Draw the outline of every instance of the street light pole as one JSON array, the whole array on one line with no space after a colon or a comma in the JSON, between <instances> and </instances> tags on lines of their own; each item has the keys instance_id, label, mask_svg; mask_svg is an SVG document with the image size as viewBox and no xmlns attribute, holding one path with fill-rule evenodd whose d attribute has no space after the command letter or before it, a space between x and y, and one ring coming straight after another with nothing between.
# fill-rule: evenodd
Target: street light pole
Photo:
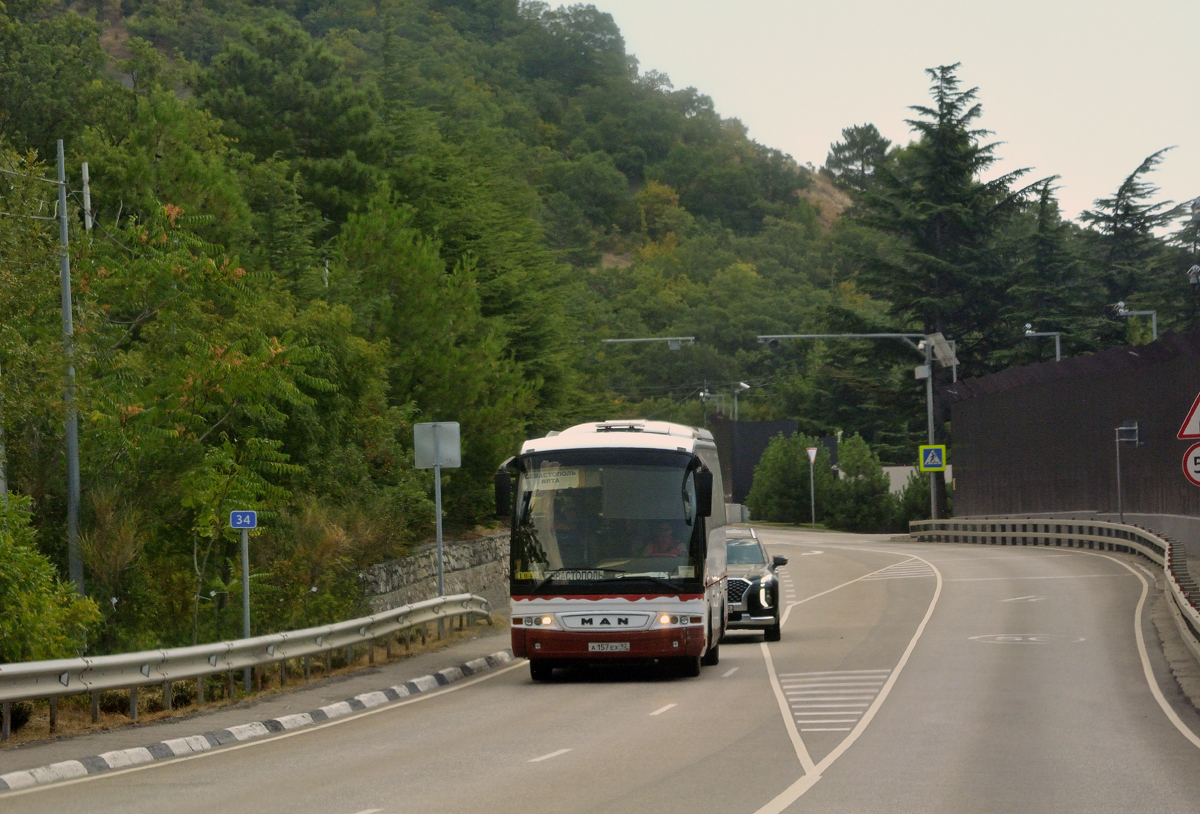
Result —
<instances>
[{"instance_id":1,"label":"street light pole","mask_svg":"<svg viewBox=\"0 0 1200 814\"><path fill-rule=\"evenodd\" d=\"M1061 361L1061 344L1060 342L1061 332L1039 332L1032 329L1031 323L1026 323L1024 336L1028 338L1043 337L1053 337L1055 344L1055 362Z\"/></svg>"},{"instance_id":2,"label":"street light pole","mask_svg":"<svg viewBox=\"0 0 1200 814\"><path fill-rule=\"evenodd\" d=\"M734 402L733 417L734 422L738 422L738 396L741 391L750 389L750 385L744 382L739 382L737 387L733 391Z\"/></svg>"},{"instance_id":3,"label":"street light pole","mask_svg":"<svg viewBox=\"0 0 1200 814\"><path fill-rule=\"evenodd\" d=\"M1154 310L1129 310L1125 308L1125 302L1117 302L1117 315L1121 317L1140 316L1150 316L1152 324L1152 340L1157 341L1157 312Z\"/></svg>"},{"instance_id":4,"label":"street light pole","mask_svg":"<svg viewBox=\"0 0 1200 814\"><path fill-rule=\"evenodd\" d=\"M918 378L926 379L927 423L928 443L932 445L935 441L932 364L935 351L944 366L949 365L957 369L957 360L952 348L940 333L929 334L905 333L847 333L843 334L808 334L762 335L757 336L758 341L773 349L779 347L780 340L787 339L867 339L888 338L901 339L924 355L925 363L923 368L918 368ZM938 519L935 473L930 473L931 503L931 519ZM923 340L923 348L912 342L913 339Z\"/></svg>"}]
</instances>

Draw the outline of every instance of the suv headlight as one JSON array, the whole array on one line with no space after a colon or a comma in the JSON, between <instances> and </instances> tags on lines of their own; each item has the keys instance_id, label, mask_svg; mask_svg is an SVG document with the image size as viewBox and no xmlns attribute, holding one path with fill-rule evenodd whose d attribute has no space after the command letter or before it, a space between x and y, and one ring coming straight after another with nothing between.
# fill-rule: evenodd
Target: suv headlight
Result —
<instances>
[{"instance_id":1,"label":"suv headlight","mask_svg":"<svg viewBox=\"0 0 1200 814\"><path fill-rule=\"evenodd\" d=\"M769 609L772 605L770 595L770 590L772 578L769 574L760 580L759 595L760 606L764 609Z\"/></svg>"}]
</instances>

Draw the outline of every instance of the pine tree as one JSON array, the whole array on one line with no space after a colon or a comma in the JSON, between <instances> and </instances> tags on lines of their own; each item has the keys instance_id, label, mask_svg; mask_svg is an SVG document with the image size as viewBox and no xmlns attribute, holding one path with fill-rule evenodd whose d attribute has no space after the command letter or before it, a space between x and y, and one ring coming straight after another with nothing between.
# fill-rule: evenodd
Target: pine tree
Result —
<instances>
[{"instance_id":1,"label":"pine tree","mask_svg":"<svg viewBox=\"0 0 1200 814\"><path fill-rule=\"evenodd\" d=\"M1155 278L1161 274L1169 261L1163 241L1155 235L1155 230L1166 226L1180 216L1182 209L1169 201L1154 203L1148 202L1158 191L1158 187L1144 180L1144 176L1160 164L1169 147L1150 154L1123 182L1111 197L1095 199L1094 209L1081 212L1081 219L1098 232L1097 251L1105 268L1103 279L1110 303L1127 300L1139 293L1157 287Z\"/></svg>"},{"instance_id":2,"label":"pine tree","mask_svg":"<svg viewBox=\"0 0 1200 814\"><path fill-rule=\"evenodd\" d=\"M970 368L985 365L989 351L1008 340L998 334L1002 301L1011 269L1008 256L994 250L994 238L1021 207L1026 190L1013 190L1013 183L1027 171L1018 169L984 183L979 177L995 163L996 143L982 143L989 132L972 126L983 110L976 100L978 89L960 90L956 64L926 70L932 81L933 107L913 106L920 118L906 121L921 137L876 171L877 182L865 194L861 221L895 238L890 249L869 257L865 279L873 291L892 303L893 315L927 333L939 332L958 340L959 356Z\"/></svg>"},{"instance_id":3,"label":"pine tree","mask_svg":"<svg viewBox=\"0 0 1200 814\"><path fill-rule=\"evenodd\" d=\"M869 123L862 125L855 125L842 130L843 141L831 144L830 151L825 162L825 168L843 185L860 191L865 190L877 167L885 161L891 142L880 134L874 124Z\"/></svg>"}]
</instances>

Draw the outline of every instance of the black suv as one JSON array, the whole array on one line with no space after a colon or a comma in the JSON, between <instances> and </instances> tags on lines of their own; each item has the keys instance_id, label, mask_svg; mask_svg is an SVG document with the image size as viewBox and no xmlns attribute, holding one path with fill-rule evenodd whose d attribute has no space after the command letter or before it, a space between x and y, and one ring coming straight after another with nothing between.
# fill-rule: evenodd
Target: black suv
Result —
<instances>
[{"instance_id":1,"label":"black suv","mask_svg":"<svg viewBox=\"0 0 1200 814\"><path fill-rule=\"evenodd\" d=\"M781 636L781 616L779 582L774 572L777 567L788 565L788 558L781 556L769 557L763 544L753 529L728 529L727 540L729 629L762 629L765 641L778 641Z\"/></svg>"}]
</instances>

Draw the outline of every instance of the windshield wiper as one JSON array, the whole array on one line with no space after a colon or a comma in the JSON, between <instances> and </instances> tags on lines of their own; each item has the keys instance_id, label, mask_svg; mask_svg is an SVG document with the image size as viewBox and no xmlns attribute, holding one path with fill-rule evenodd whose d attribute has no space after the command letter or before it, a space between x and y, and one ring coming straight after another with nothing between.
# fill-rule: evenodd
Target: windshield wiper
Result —
<instances>
[{"instance_id":1,"label":"windshield wiper","mask_svg":"<svg viewBox=\"0 0 1200 814\"><path fill-rule=\"evenodd\" d=\"M670 589L677 593L682 593L684 589L680 586L658 577L643 573L635 573L631 574L624 574L620 576L611 578L615 580L628 579L645 579Z\"/></svg>"},{"instance_id":2,"label":"windshield wiper","mask_svg":"<svg viewBox=\"0 0 1200 814\"><path fill-rule=\"evenodd\" d=\"M621 569L598 567L592 567L588 568L560 568L549 571L547 576L532 588L532 593L536 594L545 586L554 580L555 575L566 572L596 571L619 574L626 573ZM616 579L620 577L611 577L605 579ZM598 581L606 581L604 580L595 580Z\"/></svg>"}]
</instances>

